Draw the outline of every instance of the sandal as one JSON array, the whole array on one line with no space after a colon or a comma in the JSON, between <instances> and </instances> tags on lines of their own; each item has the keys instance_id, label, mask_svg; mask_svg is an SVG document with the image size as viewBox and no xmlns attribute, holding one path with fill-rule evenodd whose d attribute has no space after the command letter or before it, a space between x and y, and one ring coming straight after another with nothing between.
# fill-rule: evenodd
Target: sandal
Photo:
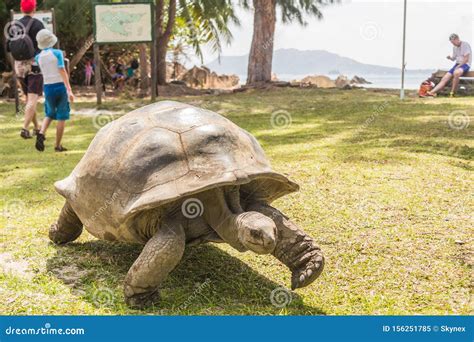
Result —
<instances>
[{"instance_id":1,"label":"sandal","mask_svg":"<svg viewBox=\"0 0 474 342\"><path fill-rule=\"evenodd\" d=\"M36 142L35 146L37 150L41 152L44 151L45 147L44 142L46 140L44 134L38 133L36 137Z\"/></svg>"},{"instance_id":2,"label":"sandal","mask_svg":"<svg viewBox=\"0 0 474 342\"><path fill-rule=\"evenodd\" d=\"M58 152L64 152L69 150L67 149L61 145L56 147L55 146L55 151Z\"/></svg>"},{"instance_id":3,"label":"sandal","mask_svg":"<svg viewBox=\"0 0 474 342\"><path fill-rule=\"evenodd\" d=\"M30 139L33 137L30 134L29 130L22 128L20 134L20 136L24 139Z\"/></svg>"},{"instance_id":4,"label":"sandal","mask_svg":"<svg viewBox=\"0 0 474 342\"><path fill-rule=\"evenodd\" d=\"M36 136L40 133L40 129L33 129L33 134L31 135Z\"/></svg>"}]
</instances>

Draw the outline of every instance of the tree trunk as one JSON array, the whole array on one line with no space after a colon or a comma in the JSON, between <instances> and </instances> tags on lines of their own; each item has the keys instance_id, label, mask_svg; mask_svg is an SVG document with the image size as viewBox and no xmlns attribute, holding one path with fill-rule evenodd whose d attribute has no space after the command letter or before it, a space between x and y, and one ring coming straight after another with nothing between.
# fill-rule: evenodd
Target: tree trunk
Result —
<instances>
[{"instance_id":1,"label":"tree trunk","mask_svg":"<svg viewBox=\"0 0 474 342\"><path fill-rule=\"evenodd\" d=\"M167 45L165 46L164 44L158 46L157 55L157 69L158 77L157 81L158 85L166 85L167 67L166 63Z\"/></svg>"},{"instance_id":2,"label":"tree trunk","mask_svg":"<svg viewBox=\"0 0 474 342\"><path fill-rule=\"evenodd\" d=\"M147 93L149 85L148 69L147 48L146 43L141 43L143 44L139 44L139 48L140 70L140 96L141 96L145 97Z\"/></svg>"},{"instance_id":3,"label":"tree trunk","mask_svg":"<svg viewBox=\"0 0 474 342\"><path fill-rule=\"evenodd\" d=\"M93 35L90 35L83 44L81 48L78 51L73 57L70 62L70 66L69 67L71 71L74 70L75 67L80 61L86 52L91 48L94 43L94 39Z\"/></svg>"},{"instance_id":4,"label":"tree trunk","mask_svg":"<svg viewBox=\"0 0 474 342\"><path fill-rule=\"evenodd\" d=\"M254 8L254 27L252 43L249 58L247 84L251 85L260 82L271 82L273 47L276 22L276 0L253 0Z\"/></svg>"},{"instance_id":5,"label":"tree trunk","mask_svg":"<svg viewBox=\"0 0 474 342\"><path fill-rule=\"evenodd\" d=\"M166 85L166 56L168 45L175 22L176 12L176 0L170 0L168 6L168 14L167 16L168 20L165 26L164 21L164 14L165 6L163 0L157 0L155 8L156 10L156 38L155 42L157 81L158 85Z\"/></svg>"}]
</instances>

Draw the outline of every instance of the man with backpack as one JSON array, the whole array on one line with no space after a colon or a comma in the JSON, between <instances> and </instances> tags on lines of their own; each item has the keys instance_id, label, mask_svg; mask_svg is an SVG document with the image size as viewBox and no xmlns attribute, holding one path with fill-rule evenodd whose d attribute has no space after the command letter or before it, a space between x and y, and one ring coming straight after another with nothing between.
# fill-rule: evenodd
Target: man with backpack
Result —
<instances>
[{"instance_id":1,"label":"man with backpack","mask_svg":"<svg viewBox=\"0 0 474 342\"><path fill-rule=\"evenodd\" d=\"M17 30L11 30L16 34L8 36L7 47L7 52L11 53L15 61L15 72L21 84L23 91L26 96L26 103L24 115L24 123L19 136L25 139L32 138L28 128L32 121L34 125L33 135L36 135L39 131L39 125L36 116L36 109L39 96L41 96L43 91L43 78L39 67L34 58L40 51L37 43L36 36L38 32L44 28L43 23L33 17L36 7L36 0L21 0L20 8L24 16L17 21L10 24L16 26Z\"/></svg>"}]
</instances>

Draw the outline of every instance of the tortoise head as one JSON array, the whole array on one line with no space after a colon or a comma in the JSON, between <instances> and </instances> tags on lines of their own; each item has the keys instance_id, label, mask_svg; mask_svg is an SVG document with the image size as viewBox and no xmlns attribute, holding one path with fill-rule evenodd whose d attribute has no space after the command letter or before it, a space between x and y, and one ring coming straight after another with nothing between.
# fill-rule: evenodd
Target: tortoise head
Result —
<instances>
[{"instance_id":1,"label":"tortoise head","mask_svg":"<svg viewBox=\"0 0 474 342\"><path fill-rule=\"evenodd\" d=\"M265 254L272 253L276 245L276 226L273 220L266 216L257 212L251 211L239 214L236 218L236 223L238 231L238 239L248 249L258 254Z\"/></svg>"}]
</instances>

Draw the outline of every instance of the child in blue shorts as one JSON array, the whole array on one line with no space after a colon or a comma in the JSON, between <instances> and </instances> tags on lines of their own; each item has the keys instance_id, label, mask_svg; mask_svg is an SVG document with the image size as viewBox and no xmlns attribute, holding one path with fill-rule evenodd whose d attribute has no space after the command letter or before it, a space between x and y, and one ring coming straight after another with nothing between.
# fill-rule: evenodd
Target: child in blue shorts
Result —
<instances>
[{"instance_id":1,"label":"child in blue shorts","mask_svg":"<svg viewBox=\"0 0 474 342\"><path fill-rule=\"evenodd\" d=\"M42 72L44 80L45 112L46 116L42 124L40 131L37 135L35 148L39 151L44 151L45 134L52 120L57 120L57 125L55 151L62 152L68 150L61 145L65 125L65 121L69 119L70 115L70 107L69 103L74 101L74 96L72 92L67 71L65 67L63 52L53 48L57 41L57 37L47 29L42 29L37 35L38 47L42 50L35 58Z\"/></svg>"}]
</instances>

